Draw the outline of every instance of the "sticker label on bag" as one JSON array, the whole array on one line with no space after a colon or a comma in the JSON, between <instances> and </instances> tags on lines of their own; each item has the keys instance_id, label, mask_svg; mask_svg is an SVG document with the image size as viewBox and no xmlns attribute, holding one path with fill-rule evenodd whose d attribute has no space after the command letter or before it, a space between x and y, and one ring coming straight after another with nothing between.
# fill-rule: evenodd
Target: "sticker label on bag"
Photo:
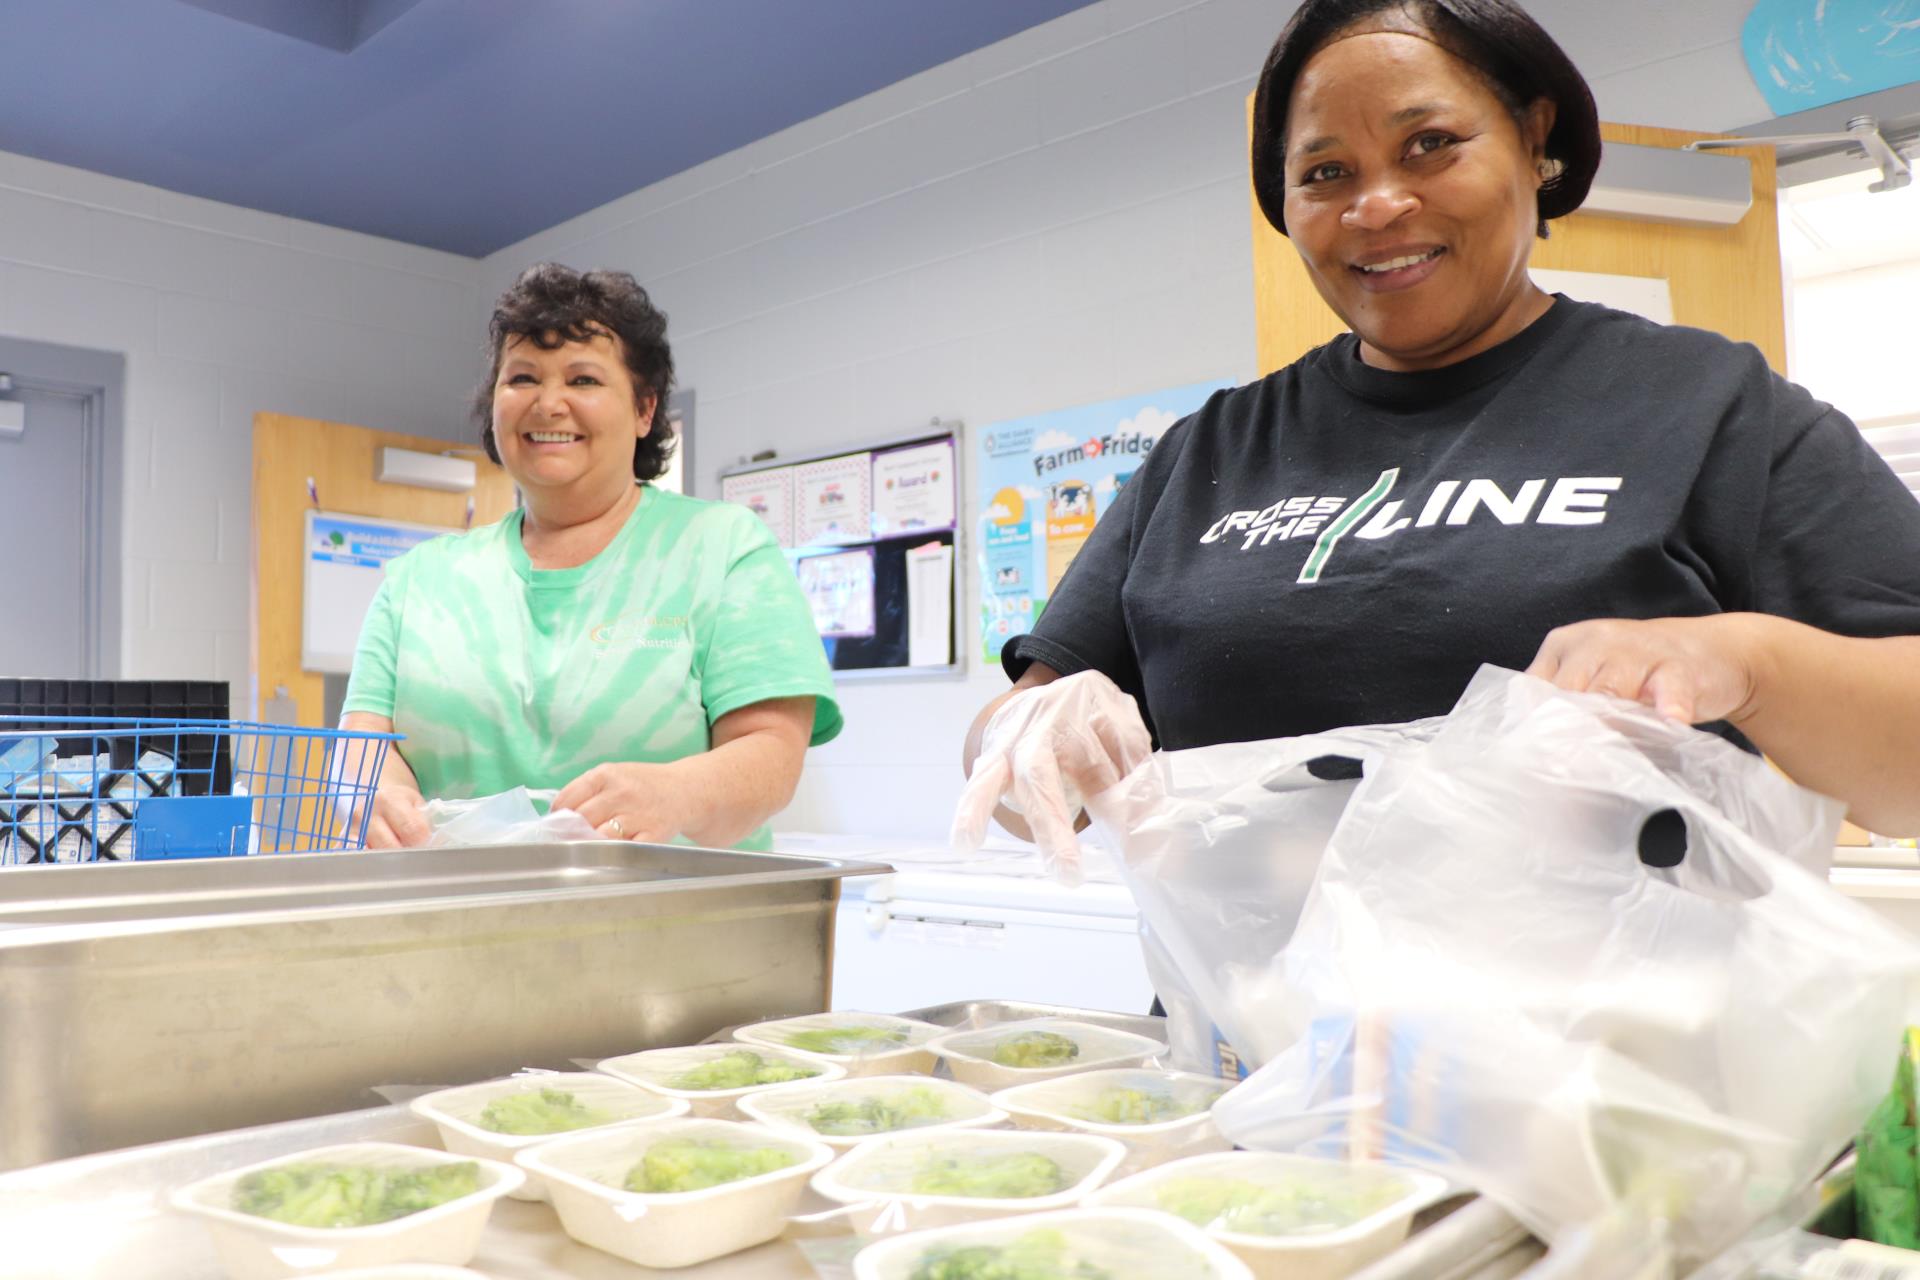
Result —
<instances>
[{"instance_id":1,"label":"sticker label on bag","mask_svg":"<svg viewBox=\"0 0 1920 1280\"><path fill-rule=\"evenodd\" d=\"M1235 1049L1227 1042L1218 1026L1214 1025L1210 1028L1213 1051L1213 1071L1221 1079L1240 1081L1247 1079L1250 1073L1246 1064Z\"/></svg>"}]
</instances>

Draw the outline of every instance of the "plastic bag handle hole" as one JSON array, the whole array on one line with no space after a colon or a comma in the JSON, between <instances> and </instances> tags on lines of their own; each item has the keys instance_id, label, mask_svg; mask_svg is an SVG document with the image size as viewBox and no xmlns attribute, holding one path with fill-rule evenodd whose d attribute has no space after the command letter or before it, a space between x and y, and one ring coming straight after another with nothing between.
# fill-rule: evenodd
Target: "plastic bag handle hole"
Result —
<instances>
[{"instance_id":1,"label":"plastic bag handle hole","mask_svg":"<svg viewBox=\"0 0 1920 1280\"><path fill-rule=\"evenodd\" d=\"M1687 829L1684 817L1678 810L1667 808L1651 814L1642 825L1638 838L1639 860L1646 866L1659 869L1669 869L1677 866L1684 860L1688 845Z\"/></svg>"}]
</instances>

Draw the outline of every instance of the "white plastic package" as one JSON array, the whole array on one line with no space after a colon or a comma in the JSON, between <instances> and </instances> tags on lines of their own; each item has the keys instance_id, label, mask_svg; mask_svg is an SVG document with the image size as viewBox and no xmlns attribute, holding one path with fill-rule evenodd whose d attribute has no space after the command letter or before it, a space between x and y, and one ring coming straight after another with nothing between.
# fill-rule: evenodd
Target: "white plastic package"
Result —
<instances>
[{"instance_id":1,"label":"white plastic package","mask_svg":"<svg viewBox=\"0 0 1920 1280\"><path fill-rule=\"evenodd\" d=\"M798 1054L842 1067L849 1076L878 1075L933 1071L935 1056L927 1044L946 1029L925 1021L889 1014L838 1010L777 1019L738 1027L734 1033L736 1041Z\"/></svg>"},{"instance_id":2,"label":"white plastic package","mask_svg":"<svg viewBox=\"0 0 1920 1280\"><path fill-rule=\"evenodd\" d=\"M845 1077L844 1067L806 1055L738 1041L647 1050L600 1061L594 1070L689 1106L695 1117L729 1119L738 1118L736 1102L744 1096L800 1081L825 1082Z\"/></svg>"},{"instance_id":3,"label":"white plastic package","mask_svg":"<svg viewBox=\"0 0 1920 1280\"><path fill-rule=\"evenodd\" d=\"M1916 991L1920 949L1879 917L1830 888L1823 874L1843 810L1719 739L1613 698L1564 692L1536 679L1484 667L1425 748L1383 756L1350 798L1286 951L1261 965L1235 939L1193 958L1228 1016L1257 1012L1272 1060L1213 1111L1221 1130L1244 1146L1350 1158L1384 1155L1417 1163L1492 1196L1548 1240L1627 1201L1658 1207L1682 1266L1706 1258L1811 1180L1850 1139L1881 1093ZM1208 921L1189 903L1188 936L1205 943ZM1232 938L1223 911L1242 912L1239 901L1215 911L1211 936Z\"/></svg>"},{"instance_id":4,"label":"white plastic package","mask_svg":"<svg viewBox=\"0 0 1920 1280\"><path fill-rule=\"evenodd\" d=\"M557 1139L518 1153L516 1162L543 1183L564 1230L571 1238L646 1268L682 1268L751 1247L778 1236L805 1190L807 1179L831 1160L834 1153L824 1144L746 1124L683 1117L594 1131ZM662 1171L696 1183L708 1181L692 1152L700 1150L748 1163L763 1157L770 1168L703 1185L688 1190L627 1191L629 1172L658 1158Z\"/></svg>"},{"instance_id":5,"label":"white plastic package","mask_svg":"<svg viewBox=\"0 0 1920 1280\"><path fill-rule=\"evenodd\" d=\"M601 839L600 835L584 818L570 810L554 810L542 815L534 805L535 793L522 786L486 797L461 800L429 799L422 808L432 829L428 847L539 843L563 843ZM554 793L541 792L541 796L550 801Z\"/></svg>"},{"instance_id":6,"label":"white plastic package","mask_svg":"<svg viewBox=\"0 0 1920 1280\"><path fill-rule=\"evenodd\" d=\"M819 1195L848 1207L851 1228L862 1235L877 1235L1072 1207L1109 1177L1124 1157L1125 1149L1113 1140L1083 1134L975 1129L938 1129L900 1133L859 1145L845 1157L815 1175L812 1185Z\"/></svg>"},{"instance_id":7,"label":"white plastic package","mask_svg":"<svg viewBox=\"0 0 1920 1280\"><path fill-rule=\"evenodd\" d=\"M173 1208L200 1217L206 1224L222 1264L233 1280L274 1280L327 1269L349 1269L418 1262L461 1267L473 1258L495 1200L519 1188L526 1175L515 1166L477 1158L479 1190L436 1206L374 1225L328 1228L296 1226L242 1212L233 1206L235 1188L247 1175L281 1166L326 1163L405 1171L465 1162L471 1158L391 1143L361 1142L316 1149L266 1161L205 1178L173 1194Z\"/></svg>"},{"instance_id":8,"label":"white plastic package","mask_svg":"<svg viewBox=\"0 0 1920 1280\"><path fill-rule=\"evenodd\" d=\"M1016 1127L1092 1134L1120 1141L1129 1152L1116 1174L1134 1172L1178 1157L1228 1149L1229 1144L1211 1120L1211 1108L1228 1088L1226 1081L1198 1074L1142 1068L1121 1068L1085 1072L1056 1079L1017 1085L992 1095L992 1103L1008 1113Z\"/></svg>"},{"instance_id":9,"label":"white plastic package","mask_svg":"<svg viewBox=\"0 0 1920 1280\"><path fill-rule=\"evenodd\" d=\"M1126 1209L1074 1209L909 1233L884 1239L863 1249L854 1259L854 1280L909 1280L956 1256L973 1261L979 1271L997 1262L1033 1275L1098 1276L1108 1280L1251 1280L1251 1272L1230 1251L1184 1221L1163 1213Z\"/></svg>"},{"instance_id":10,"label":"white plastic package","mask_svg":"<svg viewBox=\"0 0 1920 1280\"><path fill-rule=\"evenodd\" d=\"M1169 1163L1102 1189L1088 1199L1089 1207L1151 1209L1175 1214L1208 1232L1246 1262L1258 1280L1340 1280L1390 1252L1407 1237L1415 1213L1445 1194L1446 1182L1433 1175L1373 1163L1356 1164L1274 1153L1240 1151L1198 1156Z\"/></svg>"},{"instance_id":11,"label":"white plastic package","mask_svg":"<svg viewBox=\"0 0 1920 1280\"><path fill-rule=\"evenodd\" d=\"M826 1083L795 1085L758 1092L740 1099L737 1105L744 1116L784 1132L795 1132L842 1150L890 1133L944 1127L985 1127L1001 1124L1007 1117L977 1090L948 1080L925 1076L904 1075L880 1077L852 1077Z\"/></svg>"},{"instance_id":12,"label":"white plastic package","mask_svg":"<svg viewBox=\"0 0 1920 1280\"><path fill-rule=\"evenodd\" d=\"M1036 1018L950 1032L932 1041L929 1047L943 1058L956 1080L981 1089L998 1089L1095 1069L1138 1066L1165 1053L1165 1045L1149 1037L1065 1018Z\"/></svg>"},{"instance_id":13,"label":"white plastic package","mask_svg":"<svg viewBox=\"0 0 1920 1280\"><path fill-rule=\"evenodd\" d=\"M1115 786L1090 798L1087 807L1097 832L1120 856L1123 878L1140 909L1143 950L1150 978L1168 1013L1171 1062L1185 1069L1234 1078L1241 1058L1257 1063L1277 1048L1266 1022L1264 976L1291 936L1326 847L1365 769L1430 740L1442 722L1437 719L1393 726L1366 726L1301 737L1157 753Z\"/></svg>"}]
</instances>

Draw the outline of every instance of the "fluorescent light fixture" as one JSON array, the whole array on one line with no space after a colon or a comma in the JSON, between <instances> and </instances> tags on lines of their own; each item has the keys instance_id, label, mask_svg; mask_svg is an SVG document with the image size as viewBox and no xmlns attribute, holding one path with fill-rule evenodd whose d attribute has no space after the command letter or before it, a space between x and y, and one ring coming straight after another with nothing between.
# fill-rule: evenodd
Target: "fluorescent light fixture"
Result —
<instances>
[{"instance_id":1,"label":"fluorescent light fixture","mask_svg":"<svg viewBox=\"0 0 1920 1280\"><path fill-rule=\"evenodd\" d=\"M376 480L380 482L452 492L469 492L476 486L477 464L467 459L390 447L380 449L377 461Z\"/></svg>"},{"instance_id":2,"label":"fluorescent light fixture","mask_svg":"<svg viewBox=\"0 0 1920 1280\"><path fill-rule=\"evenodd\" d=\"M0 440L22 438L24 434L25 420L25 404L17 401L0 401Z\"/></svg>"},{"instance_id":3,"label":"fluorescent light fixture","mask_svg":"<svg viewBox=\"0 0 1920 1280\"><path fill-rule=\"evenodd\" d=\"M1589 195L1579 211L1599 215L1686 225L1731 226L1742 220L1752 204L1751 170L1747 159L1636 145L1608 143Z\"/></svg>"}]
</instances>

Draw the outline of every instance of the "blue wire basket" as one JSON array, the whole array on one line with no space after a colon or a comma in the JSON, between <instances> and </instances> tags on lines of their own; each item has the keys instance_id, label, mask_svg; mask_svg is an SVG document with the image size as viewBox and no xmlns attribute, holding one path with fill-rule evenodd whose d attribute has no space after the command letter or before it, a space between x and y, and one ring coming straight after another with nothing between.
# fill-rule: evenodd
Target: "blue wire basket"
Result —
<instances>
[{"instance_id":1,"label":"blue wire basket","mask_svg":"<svg viewBox=\"0 0 1920 1280\"><path fill-rule=\"evenodd\" d=\"M61 718L0 716L0 865L75 863L362 849L386 752L400 735L304 728L239 721L138 718Z\"/></svg>"}]
</instances>

